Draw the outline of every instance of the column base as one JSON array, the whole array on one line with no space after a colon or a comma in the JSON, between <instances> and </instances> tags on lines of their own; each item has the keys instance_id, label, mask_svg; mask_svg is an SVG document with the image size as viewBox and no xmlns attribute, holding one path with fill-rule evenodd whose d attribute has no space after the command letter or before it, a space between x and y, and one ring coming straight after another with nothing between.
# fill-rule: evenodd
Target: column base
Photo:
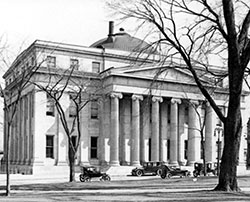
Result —
<instances>
[{"instance_id":1,"label":"column base","mask_svg":"<svg viewBox=\"0 0 250 202\"><path fill-rule=\"evenodd\" d=\"M177 163L181 166L185 166L186 164L186 162L184 161L180 161Z\"/></svg>"},{"instance_id":2,"label":"column base","mask_svg":"<svg viewBox=\"0 0 250 202\"><path fill-rule=\"evenodd\" d=\"M187 164L187 166L194 166L194 165L196 161L188 161Z\"/></svg>"},{"instance_id":3,"label":"column base","mask_svg":"<svg viewBox=\"0 0 250 202\"><path fill-rule=\"evenodd\" d=\"M59 161L57 164L57 166L67 166L69 164L65 161Z\"/></svg>"},{"instance_id":4,"label":"column base","mask_svg":"<svg viewBox=\"0 0 250 202\"><path fill-rule=\"evenodd\" d=\"M138 167L141 166L139 161L134 161L131 163L131 167L132 166Z\"/></svg>"},{"instance_id":5,"label":"column base","mask_svg":"<svg viewBox=\"0 0 250 202\"><path fill-rule=\"evenodd\" d=\"M131 164L127 161L122 161L121 164L123 166L129 166Z\"/></svg>"},{"instance_id":6,"label":"column base","mask_svg":"<svg viewBox=\"0 0 250 202\"><path fill-rule=\"evenodd\" d=\"M120 166L119 161L110 161L109 166L116 167Z\"/></svg>"},{"instance_id":7,"label":"column base","mask_svg":"<svg viewBox=\"0 0 250 202\"><path fill-rule=\"evenodd\" d=\"M172 166L179 166L178 161L171 161L168 163Z\"/></svg>"},{"instance_id":8,"label":"column base","mask_svg":"<svg viewBox=\"0 0 250 202\"><path fill-rule=\"evenodd\" d=\"M101 160L100 163L101 166L105 166L109 165L108 162L109 161Z\"/></svg>"}]
</instances>

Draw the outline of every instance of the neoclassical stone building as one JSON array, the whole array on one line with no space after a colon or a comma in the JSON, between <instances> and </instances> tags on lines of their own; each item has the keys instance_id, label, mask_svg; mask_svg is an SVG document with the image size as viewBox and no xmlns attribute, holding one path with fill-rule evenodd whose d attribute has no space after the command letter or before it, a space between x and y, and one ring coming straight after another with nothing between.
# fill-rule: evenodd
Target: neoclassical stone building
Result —
<instances>
[{"instance_id":1,"label":"neoclassical stone building","mask_svg":"<svg viewBox=\"0 0 250 202\"><path fill-rule=\"evenodd\" d=\"M76 64L77 68L73 76L84 73L84 79L94 81L101 88L100 99L92 100L81 110L81 129L83 134L81 138L76 163L78 165L123 166L136 166L145 161L164 161L174 165L184 165L193 166L194 162L201 160L205 151L205 157L207 161L217 162L218 152L218 134L223 147L223 131L217 129L221 124L211 107L205 102L190 73L173 62L161 64L156 51L147 49L148 44L127 34L122 28L119 33L113 34L113 25L111 21L108 37L99 41L88 47L43 41L36 41L18 56L4 76L6 83L6 89L16 92L16 81L24 69L42 64L34 75L35 81L44 85L48 82L48 69L66 69ZM52 171L58 172L68 169L68 163L67 152L68 148L66 135L60 123L55 107L46 93L40 90L30 82L23 91L11 131L10 168L13 173L38 173ZM210 89L216 102L225 114L227 110L227 89L221 82L217 87L210 76L202 75L202 80ZM70 115L71 98L69 89L63 96L61 100L68 115L68 122L72 121ZM245 165L247 147L246 139L242 138L241 150L239 160L240 164ZM204 140L205 150L201 148L201 128L204 124ZM242 113L246 110L245 101L245 94L242 94ZM5 156L2 160L2 169L4 170ZM244 116L243 120L246 124L248 116ZM139 50L147 50L142 53L138 56ZM16 99L10 99L10 104L14 103ZM53 75L59 72L49 71ZM221 71L221 69L214 68L214 71Z\"/></svg>"}]
</instances>

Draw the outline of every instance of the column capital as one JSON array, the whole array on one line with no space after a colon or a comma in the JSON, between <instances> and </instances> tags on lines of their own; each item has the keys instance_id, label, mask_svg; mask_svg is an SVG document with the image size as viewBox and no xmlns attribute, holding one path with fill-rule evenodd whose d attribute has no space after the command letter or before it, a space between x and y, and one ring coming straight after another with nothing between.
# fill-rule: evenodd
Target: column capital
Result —
<instances>
[{"instance_id":1,"label":"column capital","mask_svg":"<svg viewBox=\"0 0 250 202\"><path fill-rule=\"evenodd\" d=\"M143 100L143 96L138 94L134 94L132 95L132 99L133 101L137 100L141 100L142 101Z\"/></svg>"},{"instance_id":2,"label":"column capital","mask_svg":"<svg viewBox=\"0 0 250 202\"><path fill-rule=\"evenodd\" d=\"M152 98L152 102L163 102L163 98L159 96L153 96Z\"/></svg>"},{"instance_id":3,"label":"column capital","mask_svg":"<svg viewBox=\"0 0 250 202\"><path fill-rule=\"evenodd\" d=\"M196 107L200 105L200 104L199 100L189 100L189 106L195 106Z\"/></svg>"},{"instance_id":4,"label":"column capital","mask_svg":"<svg viewBox=\"0 0 250 202\"><path fill-rule=\"evenodd\" d=\"M117 98L122 99L123 97L122 93L116 92L111 92L110 95L111 98Z\"/></svg>"},{"instance_id":5,"label":"column capital","mask_svg":"<svg viewBox=\"0 0 250 202\"><path fill-rule=\"evenodd\" d=\"M176 98L172 98L171 100L171 104L176 104L174 103L178 104L181 104L181 99Z\"/></svg>"}]
</instances>

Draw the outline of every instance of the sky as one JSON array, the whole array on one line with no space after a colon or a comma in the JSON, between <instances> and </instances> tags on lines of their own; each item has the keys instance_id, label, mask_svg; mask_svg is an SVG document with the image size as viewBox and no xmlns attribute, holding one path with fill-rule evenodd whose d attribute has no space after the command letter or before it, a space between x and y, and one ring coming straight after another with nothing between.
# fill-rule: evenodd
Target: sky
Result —
<instances>
[{"instance_id":1,"label":"sky","mask_svg":"<svg viewBox=\"0 0 250 202\"><path fill-rule=\"evenodd\" d=\"M105 4L105 0L0 0L0 37L4 43L8 44L9 54L15 56L37 39L58 42L88 46L98 40L107 36L108 32L108 22L112 20Z\"/></svg>"}]
</instances>

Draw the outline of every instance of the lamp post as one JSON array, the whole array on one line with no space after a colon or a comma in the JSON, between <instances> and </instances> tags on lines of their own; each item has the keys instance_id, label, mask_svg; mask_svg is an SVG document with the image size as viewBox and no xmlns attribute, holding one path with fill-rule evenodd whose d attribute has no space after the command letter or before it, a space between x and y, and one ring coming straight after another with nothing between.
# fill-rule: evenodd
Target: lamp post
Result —
<instances>
[{"instance_id":1,"label":"lamp post","mask_svg":"<svg viewBox=\"0 0 250 202\"><path fill-rule=\"evenodd\" d=\"M223 128L220 124L216 124L215 130L214 132L214 136L217 136L217 143L216 141L217 145L217 176L219 175L220 171L220 165L221 149L221 138L223 135Z\"/></svg>"}]
</instances>

